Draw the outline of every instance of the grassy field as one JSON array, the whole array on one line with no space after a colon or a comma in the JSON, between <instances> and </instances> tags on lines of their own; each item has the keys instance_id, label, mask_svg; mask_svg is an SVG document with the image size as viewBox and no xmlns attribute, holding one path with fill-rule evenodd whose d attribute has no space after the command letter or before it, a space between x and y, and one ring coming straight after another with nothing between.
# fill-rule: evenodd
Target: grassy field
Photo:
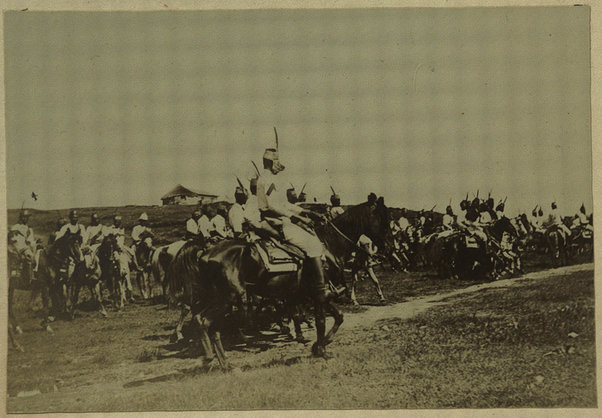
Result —
<instances>
[{"instance_id":1,"label":"grassy field","mask_svg":"<svg viewBox=\"0 0 602 418\"><path fill-rule=\"evenodd\" d=\"M104 320L94 313L84 312L72 322L56 322L54 336L37 330L37 320L28 319L21 340L26 347L26 354L10 350L8 362L8 407L10 412L109 411L141 410L309 408L446 408L537 407L596 407L593 272L590 267L583 271L528 281L520 281L508 288L494 288L455 296L409 319L390 319L376 323L366 320L351 329L344 327L331 347L332 360L313 359L309 355L309 346L286 341L282 337L267 333L247 346L229 344L228 357L239 371L226 374L201 368L196 347L175 347L168 342L177 317L177 312L165 310L161 305L132 305ZM38 396L16 397L32 390L40 390ZM406 299L415 298L409 290ZM394 279L383 275L383 282Z\"/></svg>"}]
</instances>

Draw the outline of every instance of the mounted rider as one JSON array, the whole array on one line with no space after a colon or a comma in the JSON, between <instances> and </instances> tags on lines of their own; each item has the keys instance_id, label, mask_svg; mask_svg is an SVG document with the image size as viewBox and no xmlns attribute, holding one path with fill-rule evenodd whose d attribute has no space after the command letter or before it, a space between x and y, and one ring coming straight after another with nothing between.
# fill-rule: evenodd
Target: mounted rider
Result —
<instances>
[{"instance_id":1,"label":"mounted rider","mask_svg":"<svg viewBox=\"0 0 602 418\"><path fill-rule=\"evenodd\" d=\"M585 231L589 232L593 234L594 230L588 218L584 204L582 203L578 213L575 216L575 220L571 228L573 231L573 233L576 237L580 231Z\"/></svg>"},{"instance_id":2,"label":"mounted rider","mask_svg":"<svg viewBox=\"0 0 602 418\"><path fill-rule=\"evenodd\" d=\"M133 294L133 289L130 278L129 264L130 260L134 260L135 257L130 248L125 245L125 229L122 224L122 216L115 214L113 217L113 223L107 230L107 235L111 234L115 236L117 244L117 250L120 269L125 275L126 279L126 285L130 295L129 300L133 302L134 301Z\"/></svg>"},{"instance_id":3,"label":"mounted rider","mask_svg":"<svg viewBox=\"0 0 602 418\"><path fill-rule=\"evenodd\" d=\"M469 234L476 237L482 241L483 245L487 246L487 236L479 224L480 214L479 208L480 206L480 199L476 196L469 205L467 200L461 201L461 207L464 207L465 213L463 219L459 218L458 226Z\"/></svg>"},{"instance_id":4,"label":"mounted rider","mask_svg":"<svg viewBox=\"0 0 602 418\"><path fill-rule=\"evenodd\" d=\"M90 224L86 229L86 240L85 245L95 249L101 244L106 232L106 227L100 223L99 217L97 213L91 213Z\"/></svg>"},{"instance_id":5,"label":"mounted rider","mask_svg":"<svg viewBox=\"0 0 602 418\"><path fill-rule=\"evenodd\" d=\"M233 232L234 238L238 238L242 235L244 231L245 215L245 205L248 199L246 190L241 185L236 187L234 195L235 197L235 203L231 207L228 213L228 221L231 228Z\"/></svg>"},{"instance_id":6,"label":"mounted rider","mask_svg":"<svg viewBox=\"0 0 602 418\"><path fill-rule=\"evenodd\" d=\"M455 230L454 226L455 224L455 219L453 210L450 204L446 208L446 212L443 216L442 221L441 230L438 235L439 238L444 238L453 234Z\"/></svg>"},{"instance_id":7,"label":"mounted rider","mask_svg":"<svg viewBox=\"0 0 602 418\"><path fill-rule=\"evenodd\" d=\"M344 213L344 209L341 206L341 201L340 197L334 190L331 185L332 194L330 197L331 206L328 210L328 212L330 219L333 219L340 215Z\"/></svg>"},{"instance_id":8,"label":"mounted rider","mask_svg":"<svg viewBox=\"0 0 602 418\"><path fill-rule=\"evenodd\" d=\"M62 237L68 232L72 234L81 234L82 242L86 242L86 230L83 224L79 224L79 218L77 210L71 210L69 214L69 223L62 226L55 236L55 241Z\"/></svg>"},{"instance_id":9,"label":"mounted rider","mask_svg":"<svg viewBox=\"0 0 602 418\"><path fill-rule=\"evenodd\" d=\"M211 228L210 229L210 233L215 240L220 240L228 238L231 236L230 232L227 227L226 218L227 214L224 209L216 208L214 211L214 215L210 221Z\"/></svg>"},{"instance_id":10,"label":"mounted rider","mask_svg":"<svg viewBox=\"0 0 602 418\"><path fill-rule=\"evenodd\" d=\"M550 212L547 219L544 224L547 230L552 228L556 228L564 234L564 238L567 239L570 237L571 233L570 229L562 222L562 218L558 211L558 208L556 202L552 202Z\"/></svg>"},{"instance_id":11,"label":"mounted rider","mask_svg":"<svg viewBox=\"0 0 602 418\"><path fill-rule=\"evenodd\" d=\"M37 252L37 245L33 229L28 225L31 214L28 209L20 211L18 222L10 228L10 233L21 235L27 251L30 251L31 256L34 256ZM23 252L19 252L19 263L26 263L22 265L21 271L25 273L27 281L33 279L32 272L37 270L37 257L35 257L29 262L27 257L22 256Z\"/></svg>"},{"instance_id":12,"label":"mounted rider","mask_svg":"<svg viewBox=\"0 0 602 418\"><path fill-rule=\"evenodd\" d=\"M267 148L263 156L263 172L258 179L257 188L257 193L259 208L263 220L270 224L279 233L282 240L300 249L305 254L304 269L308 269L308 275L311 279L310 288L319 302L324 302L328 296L321 258L325 251L323 245L313 231L310 225L311 221L302 215L306 215L315 219L322 219L321 215L304 209L299 206L290 204L286 198L286 187L281 176L277 176L286 168L280 162L277 148ZM276 145L278 143L276 133Z\"/></svg>"},{"instance_id":13,"label":"mounted rider","mask_svg":"<svg viewBox=\"0 0 602 418\"><path fill-rule=\"evenodd\" d=\"M136 254L136 250L140 245L142 243L148 247L146 248L153 249L153 244L152 240L153 234L152 229L148 225L148 221L149 219L147 214L144 212L138 217L138 224L133 227L131 235L133 242L131 249L133 263L137 270L140 270Z\"/></svg>"},{"instance_id":14,"label":"mounted rider","mask_svg":"<svg viewBox=\"0 0 602 418\"><path fill-rule=\"evenodd\" d=\"M54 238L54 242L58 240L68 233L73 234L79 234L83 243L86 242L87 238L85 227L79 223L79 218L77 210L71 210L69 214L69 223L64 224L56 234ZM76 260L74 260L70 257L65 261L65 265L61 268L62 278L66 280L68 278L72 275L75 269Z\"/></svg>"},{"instance_id":15,"label":"mounted rider","mask_svg":"<svg viewBox=\"0 0 602 418\"><path fill-rule=\"evenodd\" d=\"M61 228L69 222L67 218L63 217L59 217L57 220L56 227L55 231L54 231L49 235L48 240L48 244L49 246L53 244L55 242L57 233L61 230Z\"/></svg>"},{"instance_id":16,"label":"mounted rider","mask_svg":"<svg viewBox=\"0 0 602 418\"><path fill-rule=\"evenodd\" d=\"M14 232L21 234L24 238L26 243L32 251L32 253L35 252L36 246L36 241L34 231L28 224L31 216L30 210L25 209L20 212L18 222L11 227L9 231Z\"/></svg>"}]
</instances>

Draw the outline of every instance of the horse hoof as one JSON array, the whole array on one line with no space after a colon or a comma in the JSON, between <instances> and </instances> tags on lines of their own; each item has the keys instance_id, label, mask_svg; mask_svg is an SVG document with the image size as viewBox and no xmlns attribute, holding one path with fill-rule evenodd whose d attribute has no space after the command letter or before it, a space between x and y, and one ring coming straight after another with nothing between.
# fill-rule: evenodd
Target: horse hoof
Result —
<instances>
[{"instance_id":1,"label":"horse hoof","mask_svg":"<svg viewBox=\"0 0 602 418\"><path fill-rule=\"evenodd\" d=\"M355 300L352 301L352 302L354 306L360 306L359 302Z\"/></svg>"},{"instance_id":2,"label":"horse hoof","mask_svg":"<svg viewBox=\"0 0 602 418\"><path fill-rule=\"evenodd\" d=\"M53 334L54 332L52 328L48 325L47 324L46 328L45 328L48 333Z\"/></svg>"},{"instance_id":3,"label":"horse hoof","mask_svg":"<svg viewBox=\"0 0 602 418\"><path fill-rule=\"evenodd\" d=\"M319 345L317 342L313 344L312 349L312 353L314 357L327 358L326 349L324 345Z\"/></svg>"},{"instance_id":4,"label":"horse hoof","mask_svg":"<svg viewBox=\"0 0 602 418\"><path fill-rule=\"evenodd\" d=\"M102 317L106 318L108 317L108 313L106 311L102 311L100 312Z\"/></svg>"},{"instance_id":5,"label":"horse hoof","mask_svg":"<svg viewBox=\"0 0 602 418\"><path fill-rule=\"evenodd\" d=\"M19 334L23 334L23 331L20 326L17 325L15 329L15 331Z\"/></svg>"},{"instance_id":6,"label":"horse hoof","mask_svg":"<svg viewBox=\"0 0 602 418\"><path fill-rule=\"evenodd\" d=\"M302 335L298 335L295 339L295 341L301 344L306 344L312 341L306 338Z\"/></svg>"}]
</instances>

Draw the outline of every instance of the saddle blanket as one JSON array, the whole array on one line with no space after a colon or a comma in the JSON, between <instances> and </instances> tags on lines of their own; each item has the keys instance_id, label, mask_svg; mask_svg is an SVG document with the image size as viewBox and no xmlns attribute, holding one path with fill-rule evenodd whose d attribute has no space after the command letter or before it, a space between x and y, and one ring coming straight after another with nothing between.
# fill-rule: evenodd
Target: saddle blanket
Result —
<instances>
[{"instance_id":1,"label":"saddle blanket","mask_svg":"<svg viewBox=\"0 0 602 418\"><path fill-rule=\"evenodd\" d=\"M256 248L268 272L272 273L293 272L298 271L301 258L298 253L294 255L290 254L295 250L284 244L276 243L270 239L269 240L264 239L256 241ZM285 250L283 246L291 251L290 252Z\"/></svg>"}]
</instances>

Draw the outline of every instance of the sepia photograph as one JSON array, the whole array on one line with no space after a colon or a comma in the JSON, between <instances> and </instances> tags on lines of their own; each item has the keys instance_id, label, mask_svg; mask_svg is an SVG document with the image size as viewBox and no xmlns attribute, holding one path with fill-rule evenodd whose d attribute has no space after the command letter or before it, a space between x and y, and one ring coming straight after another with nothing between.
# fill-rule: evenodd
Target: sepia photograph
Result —
<instances>
[{"instance_id":1,"label":"sepia photograph","mask_svg":"<svg viewBox=\"0 0 602 418\"><path fill-rule=\"evenodd\" d=\"M586 5L527 7L467 7L174 10L162 2L158 10L116 11L36 10L32 7L3 11L6 224L5 299L6 413L52 413L186 411L499 409L504 408L597 408L592 135L591 8Z\"/></svg>"}]
</instances>

